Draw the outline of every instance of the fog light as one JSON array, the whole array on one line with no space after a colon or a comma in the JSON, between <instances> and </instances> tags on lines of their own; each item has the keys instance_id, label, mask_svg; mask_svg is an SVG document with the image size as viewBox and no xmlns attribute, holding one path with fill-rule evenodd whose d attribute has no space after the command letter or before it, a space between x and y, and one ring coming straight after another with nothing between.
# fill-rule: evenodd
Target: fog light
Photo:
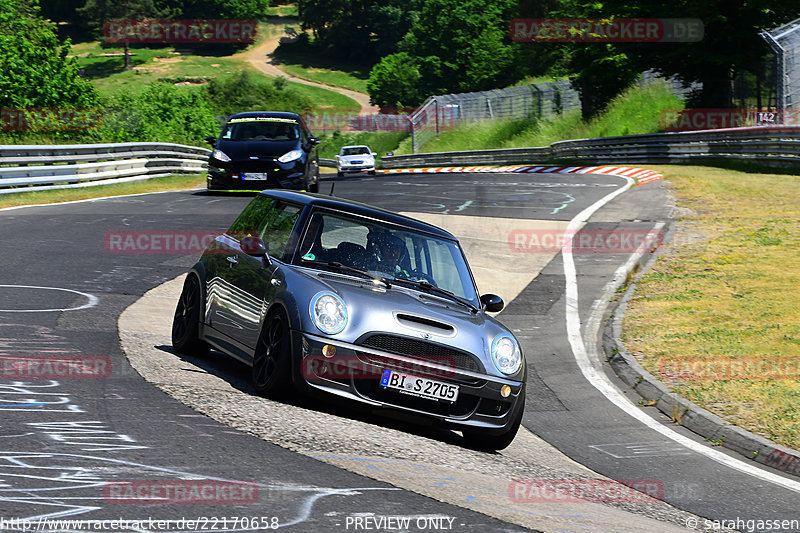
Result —
<instances>
[{"instance_id":1,"label":"fog light","mask_svg":"<svg viewBox=\"0 0 800 533\"><path fill-rule=\"evenodd\" d=\"M502 385L500 393L503 398L507 398L511 393L511 387L507 385Z\"/></svg>"},{"instance_id":2,"label":"fog light","mask_svg":"<svg viewBox=\"0 0 800 533\"><path fill-rule=\"evenodd\" d=\"M324 345L322 349L322 352L324 356L329 358L334 356L336 352L336 350L335 346L331 345Z\"/></svg>"}]
</instances>

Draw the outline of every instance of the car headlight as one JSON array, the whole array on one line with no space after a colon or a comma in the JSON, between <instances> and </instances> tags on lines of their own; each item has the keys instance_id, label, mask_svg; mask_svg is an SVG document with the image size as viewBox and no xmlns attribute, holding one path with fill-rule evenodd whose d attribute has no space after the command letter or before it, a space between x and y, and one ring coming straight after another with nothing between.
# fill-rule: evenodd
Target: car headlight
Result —
<instances>
[{"instance_id":1,"label":"car headlight","mask_svg":"<svg viewBox=\"0 0 800 533\"><path fill-rule=\"evenodd\" d=\"M301 150L297 149L286 153L278 158L279 163L287 163L293 161L302 157L303 153Z\"/></svg>"},{"instance_id":2,"label":"car headlight","mask_svg":"<svg viewBox=\"0 0 800 533\"><path fill-rule=\"evenodd\" d=\"M522 354L518 343L511 337L507 335L500 335L494 339L491 349L491 353L493 361L498 370L504 374L508 375L512 375L519 371L522 363Z\"/></svg>"},{"instance_id":3,"label":"car headlight","mask_svg":"<svg viewBox=\"0 0 800 533\"><path fill-rule=\"evenodd\" d=\"M332 335L341 332L346 326L348 319L348 313L346 305L340 297L330 292L324 291L317 294L312 298L309 309L311 317L316 327L324 333Z\"/></svg>"},{"instance_id":4,"label":"car headlight","mask_svg":"<svg viewBox=\"0 0 800 533\"><path fill-rule=\"evenodd\" d=\"M226 154L220 150L219 149L215 149L212 153L212 158L214 158L220 161L226 162L230 162L231 158Z\"/></svg>"}]
</instances>

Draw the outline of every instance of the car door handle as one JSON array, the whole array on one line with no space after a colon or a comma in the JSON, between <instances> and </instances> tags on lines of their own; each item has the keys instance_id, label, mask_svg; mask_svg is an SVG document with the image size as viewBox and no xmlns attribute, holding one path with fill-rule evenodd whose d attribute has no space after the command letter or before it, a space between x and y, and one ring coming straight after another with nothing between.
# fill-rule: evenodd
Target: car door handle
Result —
<instances>
[{"instance_id":1,"label":"car door handle","mask_svg":"<svg viewBox=\"0 0 800 533\"><path fill-rule=\"evenodd\" d=\"M234 264L238 264L238 260L236 256L230 256L226 257L226 259L229 263Z\"/></svg>"}]
</instances>

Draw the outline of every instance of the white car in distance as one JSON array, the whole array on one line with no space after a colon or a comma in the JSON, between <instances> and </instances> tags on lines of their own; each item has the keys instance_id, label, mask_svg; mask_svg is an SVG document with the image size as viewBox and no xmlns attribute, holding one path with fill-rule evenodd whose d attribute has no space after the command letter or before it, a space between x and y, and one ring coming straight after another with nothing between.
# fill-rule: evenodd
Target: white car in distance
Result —
<instances>
[{"instance_id":1,"label":"white car in distance","mask_svg":"<svg viewBox=\"0 0 800 533\"><path fill-rule=\"evenodd\" d=\"M341 177L346 173L351 172L367 172L370 174L375 174L375 160L376 152L372 152L368 146L362 145L343 146L339 154L335 156L337 167L337 175Z\"/></svg>"}]
</instances>

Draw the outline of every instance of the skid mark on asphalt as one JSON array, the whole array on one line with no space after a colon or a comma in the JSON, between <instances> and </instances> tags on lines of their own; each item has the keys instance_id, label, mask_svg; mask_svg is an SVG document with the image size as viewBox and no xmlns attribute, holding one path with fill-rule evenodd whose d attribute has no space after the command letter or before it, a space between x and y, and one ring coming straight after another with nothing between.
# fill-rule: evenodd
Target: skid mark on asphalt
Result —
<instances>
[{"instance_id":1,"label":"skid mark on asphalt","mask_svg":"<svg viewBox=\"0 0 800 533\"><path fill-rule=\"evenodd\" d=\"M675 532L682 531L679 527L646 519L636 520L626 519L621 511L589 501L569 502L554 500L545 502L521 501L513 496L513 488L518 479L499 474L486 474L457 468L405 460L374 457L351 456L340 454L311 455L316 458L361 474L407 488L442 501L456 501L469 509L489 513L502 519L550 531L654 531ZM549 479L545 475L540 479Z\"/></svg>"},{"instance_id":2,"label":"skid mark on asphalt","mask_svg":"<svg viewBox=\"0 0 800 533\"><path fill-rule=\"evenodd\" d=\"M261 398L235 387L229 373L188 373L181 370L191 363L191 358L182 359L156 348L169 342L171 327L165 314L181 293L182 276L149 292L119 316L120 342L132 365L143 377L186 405L223 423L293 451L304 454L346 470L442 501L526 527L541 528L551 531L622 531L620 524L635 532L683 531L647 517L598 503L580 503L572 510L562 504L538 503L519 505L509 498L509 486L514 479L545 479L598 478L597 474L570 460L522 427L509 448L499 453L489 454L460 447L458 437L451 432L420 435L399 429L389 420L381 424ZM644 513L660 520L678 520L691 516L660 502L651 503Z\"/></svg>"},{"instance_id":3,"label":"skid mark on asphalt","mask_svg":"<svg viewBox=\"0 0 800 533\"><path fill-rule=\"evenodd\" d=\"M239 481L118 459L91 455L18 451L0 451L0 502L14 504L18 519L32 521L83 515L103 508L106 503L103 488L110 483L120 483L134 475L137 480L196 480L235 483ZM309 519L318 500L328 496L357 496L368 491L393 491L398 489L391 487L355 487L346 489L314 486L299 486L276 483L257 483L259 502L266 510L258 513L275 516L277 501L293 507L280 521L280 528L299 524ZM141 506L131 505L131 517L126 517L127 508L115 506L115 513L123 520L141 519ZM214 531L258 531L259 527L247 528L221 528ZM292 501L297 493L309 493L298 501Z\"/></svg>"}]
</instances>

